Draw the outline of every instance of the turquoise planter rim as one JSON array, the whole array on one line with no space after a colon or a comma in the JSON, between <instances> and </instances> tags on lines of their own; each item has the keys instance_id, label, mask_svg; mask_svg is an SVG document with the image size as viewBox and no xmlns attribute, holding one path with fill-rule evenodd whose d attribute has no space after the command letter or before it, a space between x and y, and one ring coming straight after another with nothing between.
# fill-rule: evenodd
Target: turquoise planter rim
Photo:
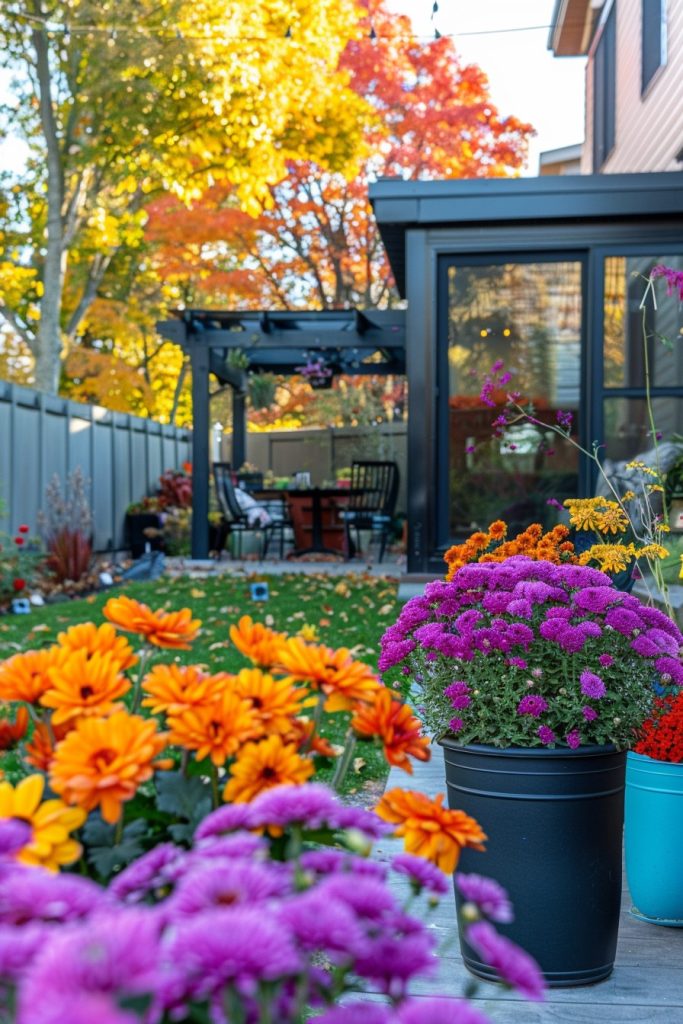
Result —
<instances>
[{"instance_id":1,"label":"turquoise planter rim","mask_svg":"<svg viewBox=\"0 0 683 1024\"><path fill-rule=\"evenodd\" d=\"M629 912L630 916L639 921L664 927L683 928L683 918L677 918L675 919L649 916L643 913L636 907L632 906Z\"/></svg>"},{"instance_id":2,"label":"turquoise planter rim","mask_svg":"<svg viewBox=\"0 0 683 1024\"><path fill-rule=\"evenodd\" d=\"M683 761L674 762L650 757L649 755L640 754L633 751L628 751L627 757L627 761L651 765L660 765L668 767L674 767L683 769Z\"/></svg>"}]
</instances>

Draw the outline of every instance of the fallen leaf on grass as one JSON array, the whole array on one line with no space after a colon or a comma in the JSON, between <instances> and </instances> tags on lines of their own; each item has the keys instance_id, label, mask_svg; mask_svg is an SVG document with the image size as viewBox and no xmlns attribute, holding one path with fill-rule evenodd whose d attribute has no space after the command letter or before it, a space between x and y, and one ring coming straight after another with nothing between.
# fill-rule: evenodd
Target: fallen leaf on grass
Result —
<instances>
[{"instance_id":1,"label":"fallen leaf on grass","mask_svg":"<svg viewBox=\"0 0 683 1024\"><path fill-rule=\"evenodd\" d=\"M360 773L367 763L365 759L361 757L353 758L353 770L356 774Z\"/></svg>"},{"instance_id":2,"label":"fallen leaf on grass","mask_svg":"<svg viewBox=\"0 0 683 1024\"><path fill-rule=\"evenodd\" d=\"M219 642L215 642L209 645L208 650L212 651L223 648L228 648L231 644L227 641L221 641Z\"/></svg>"},{"instance_id":3,"label":"fallen leaf on grass","mask_svg":"<svg viewBox=\"0 0 683 1024\"><path fill-rule=\"evenodd\" d=\"M206 592L197 588L193 588L189 591L192 598L197 599L203 598L206 596Z\"/></svg>"},{"instance_id":4,"label":"fallen leaf on grass","mask_svg":"<svg viewBox=\"0 0 683 1024\"><path fill-rule=\"evenodd\" d=\"M379 609L378 614L381 615L386 615L391 613L394 609L393 604L385 604Z\"/></svg>"}]
</instances>

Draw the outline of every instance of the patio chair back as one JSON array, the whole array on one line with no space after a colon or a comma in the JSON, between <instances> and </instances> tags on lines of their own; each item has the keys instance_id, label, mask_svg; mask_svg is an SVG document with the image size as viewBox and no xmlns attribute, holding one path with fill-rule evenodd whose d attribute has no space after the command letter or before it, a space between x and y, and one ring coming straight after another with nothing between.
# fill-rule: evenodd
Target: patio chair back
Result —
<instances>
[{"instance_id":1,"label":"patio chair back","mask_svg":"<svg viewBox=\"0 0 683 1024\"><path fill-rule=\"evenodd\" d=\"M264 474L260 472L240 472L238 471L236 475L238 486L249 492L262 490L264 485Z\"/></svg>"},{"instance_id":2,"label":"patio chair back","mask_svg":"<svg viewBox=\"0 0 683 1024\"><path fill-rule=\"evenodd\" d=\"M393 515L397 499L399 486L399 472L397 463L390 461L353 461L351 469L351 491L348 508L357 512L368 516L379 515L391 517Z\"/></svg>"},{"instance_id":3,"label":"patio chair back","mask_svg":"<svg viewBox=\"0 0 683 1024\"><path fill-rule=\"evenodd\" d=\"M235 495L231 464L226 462L213 462L213 472L217 498L222 516L228 524L247 524L247 518Z\"/></svg>"}]
</instances>

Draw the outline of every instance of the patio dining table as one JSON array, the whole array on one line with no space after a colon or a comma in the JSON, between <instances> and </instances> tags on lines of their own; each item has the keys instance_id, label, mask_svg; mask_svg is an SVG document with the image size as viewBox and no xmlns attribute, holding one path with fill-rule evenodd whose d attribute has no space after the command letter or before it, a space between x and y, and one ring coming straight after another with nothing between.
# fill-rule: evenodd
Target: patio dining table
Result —
<instances>
[{"instance_id":1,"label":"patio dining table","mask_svg":"<svg viewBox=\"0 0 683 1024\"><path fill-rule=\"evenodd\" d=\"M300 539L302 530L310 531L310 544L298 544L290 554L295 557L310 554L332 554L349 557L344 547L344 533L343 524L329 524L324 522L324 513L345 504L343 500L363 492L349 487L306 487L308 488L264 489L253 494L258 499L270 500L276 497L283 498L288 502L294 523L295 537L298 531ZM308 504L300 510L310 514L310 523L296 522L296 505L301 505L305 500ZM329 535L332 530L339 531L341 539L340 546L333 546L326 542L325 534ZM335 504L339 498L339 506Z\"/></svg>"}]
</instances>

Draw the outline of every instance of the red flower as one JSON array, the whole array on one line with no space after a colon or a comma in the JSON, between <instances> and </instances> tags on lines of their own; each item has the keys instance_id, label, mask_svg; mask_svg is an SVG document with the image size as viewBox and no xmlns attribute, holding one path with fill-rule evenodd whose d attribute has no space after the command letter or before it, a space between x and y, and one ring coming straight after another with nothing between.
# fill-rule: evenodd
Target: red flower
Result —
<instances>
[{"instance_id":1,"label":"red flower","mask_svg":"<svg viewBox=\"0 0 683 1024\"><path fill-rule=\"evenodd\" d=\"M21 578L15 578L13 581L13 589L16 591L20 591L24 589L26 585L25 580Z\"/></svg>"},{"instance_id":2,"label":"red flower","mask_svg":"<svg viewBox=\"0 0 683 1024\"><path fill-rule=\"evenodd\" d=\"M655 760L677 763L683 763L683 690L679 690L677 694L657 699L653 716L644 723L634 749L636 753L647 756Z\"/></svg>"},{"instance_id":3,"label":"red flower","mask_svg":"<svg viewBox=\"0 0 683 1024\"><path fill-rule=\"evenodd\" d=\"M20 536L14 537L14 541L17 546L22 546L24 543L24 538Z\"/></svg>"},{"instance_id":4,"label":"red flower","mask_svg":"<svg viewBox=\"0 0 683 1024\"><path fill-rule=\"evenodd\" d=\"M25 534L29 532L29 528L28 525L23 524L18 527L18 532L22 534Z\"/></svg>"}]
</instances>

